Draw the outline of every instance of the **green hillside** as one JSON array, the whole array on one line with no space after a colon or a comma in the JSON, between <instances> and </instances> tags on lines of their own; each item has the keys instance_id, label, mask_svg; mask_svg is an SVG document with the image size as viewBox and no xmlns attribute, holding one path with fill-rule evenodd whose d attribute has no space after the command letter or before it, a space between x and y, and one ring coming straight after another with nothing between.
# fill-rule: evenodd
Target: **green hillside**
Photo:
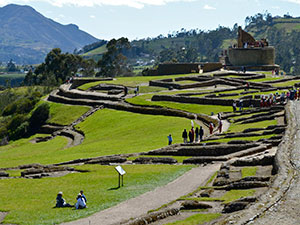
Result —
<instances>
[{"instance_id":1,"label":"green hillside","mask_svg":"<svg viewBox=\"0 0 300 225\"><path fill-rule=\"evenodd\" d=\"M184 29L166 37L162 36L132 41L131 44L132 48L125 54L131 63L136 66L140 61L146 66L151 60L155 59L155 63L171 62L181 62L218 61L220 52L236 42L238 24L234 24L232 28L222 27L210 31L192 30L186 31ZM285 15L284 17L273 17L269 14L258 14L246 18L247 25L244 29L252 35L255 39L259 40L266 37L269 43L276 48L276 64L281 65L284 71L290 74L300 74L300 58L298 52L299 47L295 43L300 42L300 18L293 18ZM89 55L94 58L104 53L104 47L96 49L85 54L88 58Z\"/></svg>"}]
</instances>

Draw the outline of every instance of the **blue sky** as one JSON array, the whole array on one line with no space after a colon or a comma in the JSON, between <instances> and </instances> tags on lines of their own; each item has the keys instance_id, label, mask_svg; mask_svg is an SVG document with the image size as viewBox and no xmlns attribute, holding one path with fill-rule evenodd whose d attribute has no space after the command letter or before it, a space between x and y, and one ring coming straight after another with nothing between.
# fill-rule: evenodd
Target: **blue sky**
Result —
<instances>
[{"instance_id":1,"label":"blue sky","mask_svg":"<svg viewBox=\"0 0 300 225\"><path fill-rule=\"evenodd\" d=\"M268 11L274 16L279 15L281 16L287 13L296 17L300 16L300 0L14 0L0 0L0 7L12 3L26 5L30 5L45 16L63 24L67 24L72 23L78 25L83 30L100 39L104 39L108 40L112 38L127 37L131 40L150 37L155 37L161 34L166 35L171 32L184 28L188 30L193 29L209 30L217 28L219 25L223 26L232 27L235 22L243 26L245 17Z\"/></svg>"}]
</instances>

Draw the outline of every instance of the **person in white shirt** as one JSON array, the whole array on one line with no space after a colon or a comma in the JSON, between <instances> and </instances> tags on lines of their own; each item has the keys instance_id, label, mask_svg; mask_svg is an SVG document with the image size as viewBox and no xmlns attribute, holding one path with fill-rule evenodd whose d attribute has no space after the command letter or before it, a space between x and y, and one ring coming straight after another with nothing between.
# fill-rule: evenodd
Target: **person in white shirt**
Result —
<instances>
[{"instance_id":1,"label":"person in white shirt","mask_svg":"<svg viewBox=\"0 0 300 225\"><path fill-rule=\"evenodd\" d=\"M75 205L76 210L77 209L81 209L86 208L86 201L85 200L80 193L79 193L77 197L77 201Z\"/></svg>"}]
</instances>

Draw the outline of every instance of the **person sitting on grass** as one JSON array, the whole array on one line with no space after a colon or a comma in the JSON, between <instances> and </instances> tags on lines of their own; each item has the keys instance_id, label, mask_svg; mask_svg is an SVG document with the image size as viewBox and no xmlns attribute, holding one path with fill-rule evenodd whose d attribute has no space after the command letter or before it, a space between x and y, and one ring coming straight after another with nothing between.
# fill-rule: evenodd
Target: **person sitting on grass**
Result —
<instances>
[{"instance_id":1,"label":"person sitting on grass","mask_svg":"<svg viewBox=\"0 0 300 225\"><path fill-rule=\"evenodd\" d=\"M68 207L72 207L74 206L67 203L66 202L62 196L64 194L61 192L60 191L57 195L56 200L56 204L55 208Z\"/></svg>"},{"instance_id":2,"label":"person sitting on grass","mask_svg":"<svg viewBox=\"0 0 300 225\"><path fill-rule=\"evenodd\" d=\"M86 202L82 195L79 193L77 197L77 201L75 205L75 208L78 209L82 209L86 208Z\"/></svg>"},{"instance_id":3,"label":"person sitting on grass","mask_svg":"<svg viewBox=\"0 0 300 225\"><path fill-rule=\"evenodd\" d=\"M87 200L84 194L83 195L83 190L81 190L80 193L83 198L84 198L85 202L86 204L87 202Z\"/></svg>"}]
</instances>

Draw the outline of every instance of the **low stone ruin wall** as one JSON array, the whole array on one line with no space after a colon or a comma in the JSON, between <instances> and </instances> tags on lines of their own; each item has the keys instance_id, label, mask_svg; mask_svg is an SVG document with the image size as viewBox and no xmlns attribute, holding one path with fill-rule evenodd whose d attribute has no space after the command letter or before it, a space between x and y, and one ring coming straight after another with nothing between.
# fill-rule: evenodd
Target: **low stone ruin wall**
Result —
<instances>
[{"instance_id":1,"label":"low stone ruin wall","mask_svg":"<svg viewBox=\"0 0 300 225\"><path fill-rule=\"evenodd\" d=\"M72 89L73 89L85 84L88 83L100 81L110 81L114 79L112 78L74 78L72 82L71 90Z\"/></svg>"},{"instance_id":2,"label":"low stone ruin wall","mask_svg":"<svg viewBox=\"0 0 300 225\"><path fill-rule=\"evenodd\" d=\"M127 111L137 113L155 115L160 115L180 117L184 117L190 119L196 119L196 118L201 121L205 124L210 124L208 123L213 122L215 124L217 123L215 119L213 119L206 115L202 114L194 114L175 109L165 108L151 107L139 106L117 102L102 101L98 100L75 99L56 95L53 91L53 93L49 95L48 100L51 101L67 104L97 106L102 105L106 108Z\"/></svg>"},{"instance_id":3,"label":"low stone ruin wall","mask_svg":"<svg viewBox=\"0 0 300 225\"><path fill-rule=\"evenodd\" d=\"M142 72L146 76L165 75L182 74L195 73L199 73L199 67L200 65L203 72L206 72L215 71L220 69L223 67L221 63L217 62L210 62L206 63L167 63L159 64L157 69L149 69Z\"/></svg>"},{"instance_id":4,"label":"low stone ruin wall","mask_svg":"<svg viewBox=\"0 0 300 225\"><path fill-rule=\"evenodd\" d=\"M247 149L259 146L259 144L255 143L247 143L242 145L238 144L226 144L203 146L181 146L172 150L154 150L147 153L145 154L150 155L163 155L184 156L222 156L230 154Z\"/></svg>"},{"instance_id":5,"label":"low stone ruin wall","mask_svg":"<svg viewBox=\"0 0 300 225\"><path fill-rule=\"evenodd\" d=\"M120 99L120 98L112 96L97 94L99 93L91 94L86 92L80 91L68 91L61 87L60 86L59 91L57 94L63 96L74 99L81 99L98 100L102 100L115 101L119 101Z\"/></svg>"},{"instance_id":6,"label":"low stone ruin wall","mask_svg":"<svg viewBox=\"0 0 300 225\"><path fill-rule=\"evenodd\" d=\"M207 87L217 85L225 85L237 87L241 86L241 83L243 82L230 80L218 79L213 79L215 80L211 80L199 82L191 84L180 84L173 82L166 82L161 80L149 81L149 86L155 86L168 88L183 89L196 88L203 87Z\"/></svg>"},{"instance_id":7,"label":"low stone ruin wall","mask_svg":"<svg viewBox=\"0 0 300 225\"><path fill-rule=\"evenodd\" d=\"M197 104L206 105L217 105L228 106L232 106L232 105L234 101L233 99L229 99L209 98L190 97L182 96L162 95L154 95L151 100L152 101L167 101L185 103ZM243 107L248 107L251 105L253 105L255 107L259 107L260 105L260 100L252 99L246 99L244 100L243 101Z\"/></svg>"}]
</instances>

